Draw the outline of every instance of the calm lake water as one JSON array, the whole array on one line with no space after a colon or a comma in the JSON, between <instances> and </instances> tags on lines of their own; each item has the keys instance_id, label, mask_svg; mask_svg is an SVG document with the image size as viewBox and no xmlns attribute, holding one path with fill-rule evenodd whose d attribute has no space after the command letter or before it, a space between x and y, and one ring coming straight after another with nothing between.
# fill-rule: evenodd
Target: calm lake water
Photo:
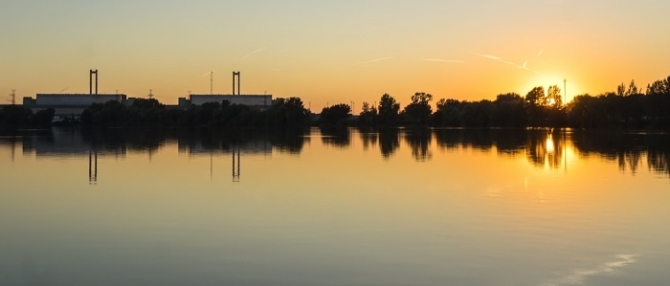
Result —
<instances>
[{"instance_id":1,"label":"calm lake water","mask_svg":"<svg viewBox=\"0 0 670 286\"><path fill-rule=\"evenodd\" d=\"M66 128L47 131L22 131L0 136L0 285L669 285L670 279L670 138L666 133L527 130L409 130L321 132L318 128L303 134L184 132L144 132L120 130L92 134Z\"/></svg>"}]
</instances>

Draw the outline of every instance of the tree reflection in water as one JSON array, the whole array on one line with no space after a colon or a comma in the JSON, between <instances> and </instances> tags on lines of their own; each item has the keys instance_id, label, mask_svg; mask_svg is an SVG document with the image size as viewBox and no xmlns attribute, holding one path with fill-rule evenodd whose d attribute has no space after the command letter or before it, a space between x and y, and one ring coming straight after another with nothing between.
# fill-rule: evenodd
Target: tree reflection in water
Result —
<instances>
[{"instance_id":1,"label":"tree reflection in water","mask_svg":"<svg viewBox=\"0 0 670 286\"><path fill-rule=\"evenodd\" d=\"M358 131L364 150L367 150L371 148L375 148L377 144L378 140L379 134L373 130L361 128L359 128Z\"/></svg>"},{"instance_id":2,"label":"tree reflection in water","mask_svg":"<svg viewBox=\"0 0 670 286\"><path fill-rule=\"evenodd\" d=\"M394 128L390 128L384 129L379 130L379 141L380 151L382 156L387 159L398 149L400 145L399 138L399 130Z\"/></svg>"},{"instance_id":3,"label":"tree reflection in water","mask_svg":"<svg viewBox=\"0 0 670 286\"><path fill-rule=\"evenodd\" d=\"M350 139L350 130L346 128L320 128L321 138L323 144L326 145L341 148L347 148L351 144Z\"/></svg>"},{"instance_id":4,"label":"tree reflection in water","mask_svg":"<svg viewBox=\"0 0 670 286\"><path fill-rule=\"evenodd\" d=\"M539 167L547 166L552 169L556 169L560 167L563 162L563 154L565 151L565 138L560 136L563 134L549 131L529 132L527 136L527 141L528 147L526 150L528 159L535 165Z\"/></svg>"},{"instance_id":5,"label":"tree reflection in water","mask_svg":"<svg viewBox=\"0 0 670 286\"><path fill-rule=\"evenodd\" d=\"M405 139L411 150L412 156L418 161L426 161L432 159L432 153L430 149L430 145L432 138L432 130L428 129L410 129L405 131Z\"/></svg>"},{"instance_id":6,"label":"tree reflection in water","mask_svg":"<svg viewBox=\"0 0 670 286\"><path fill-rule=\"evenodd\" d=\"M24 131L20 134L0 134L0 147L10 149L8 154L14 154L21 147L24 154L35 154L39 156L89 156L91 150L103 157L108 156L123 157L128 152L145 152L151 155L169 141L177 142L179 152L186 152L190 154L230 154L236 148L241 148L243 154L275 152L297 154L302 153L304 144L310 140L310 134L319 134L323 144L343 149L352 148L352 132L357 133L364 151L371 151L377 148L383 158L388 159L404 144L411 150L411 157L418 161L427 161L432 159L436 150L474 149L483 152L494 152L501 156L513 157L524 156L534 167L556 169L564 167L568 156L595 156L618 163L620 170L636 174L643 168L646 159L647 169L670 178L670 135L660 132L592 131L540 129L373 129L315 129L298 132L269 132L261 130L245 130L227 131L207 129L189 130L147 130L115 129L103 131L84 131L77 129L55 129L50 130ZM433 146L433 135L436 142Z\"/></svg>"}]
</instances>

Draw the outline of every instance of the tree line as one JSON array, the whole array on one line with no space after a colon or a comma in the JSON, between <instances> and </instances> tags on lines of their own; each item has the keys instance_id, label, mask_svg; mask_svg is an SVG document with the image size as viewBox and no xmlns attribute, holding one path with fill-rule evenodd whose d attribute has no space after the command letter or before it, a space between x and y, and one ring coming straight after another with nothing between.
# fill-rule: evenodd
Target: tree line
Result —
<instances>
[{"instance_id":1,"label":"tree line","mask_svg":"<svg viewBox=\"0 0 670 286\"><path fill-rule=\"evenodd\" d=\"M162 104L155 99L135 99L130 106L116 101L111 101L104 104L94 104L85 110L81 116L81 126L86 127L135 127L139 126L150 127L205 127L228 128L253 128L264 127L285 129L287 128L300 129L310 124L310 115L300 98L293 97L289 98L276 98L268 108L263 110L244 105L232 104L227 101L205 103L201 105L193 105L187 108L170 108Z\"/></svg>"},{"instance_id":2,"label":"tree line","mask_svg":"<svg viewBox=\"0 0 670 286\"><path fill-rule=\"evenodd\" d=\"M634 132L620 132L616 130L577 130L567 135L561 132L548 132L544 130L481 128L434 129L422 128L384 128L374 132L359 128L359 132L347 132L321 131L325 136L320 137L323 143L346 149L351 141L350 136L358 133L364 149L377 148L385 159L391 156L400 148L403 140L409 148L414 159L418 161L431 160L434 146L441 150L458 149L470 149L507 155L522 156L537 167L549 167L555 169L565 167L564 155L569 145L581 154L599 156L606 160L617 161L621 171L629 170L634 174L641 169L645 158L647 166L656 173L670 176L670 136L658 134L642 134ZM552 143L550 148L548 141Z\"/></svg>"},{"instance_id":3,"label":"tree line","mask_svg":"<svg viewBox=\"0 0 670 286\"><path fill-rule=\"evenodd\" d=\"M382 95L378 104L363 103L362 110L357 116L353 116L351 106L341 103L323 108L320 114L311 114L299 97L274 99L270 107L262 110L243 105L232 104L227 101L207 103L186 108L165 106L155 99L136 98L130 104L113 101L102 104L94 104L84 110L80 117L80 124L85 127L154 127L281 128L303 128L312 125L327 127L361 126L369 127L420 126L449 127L549 127L601 128L633 128L670 129L670 77L649 84L645 92L636 86L634 80L628 85L621 84L616 91L594 96L587 94L577 96L569 103L563 105L560 87L553 85L546 90L542 87L535 87L524 96L514 93L499 94L495 100L472 101L442 98L435 102L435 111L432 106L433 95L423 92L417 92L410 97L410 102L402 110L398 101L389 94ZM15 128L50 125L54 114L53 109L47 109L33 113L30 109L17 105L0 108L0 128Z\"/></svg>"},{"instance_id":4,"label":"tree line","mask_svg":"<svg viewBox=\"0 0 670 286\"><path fill-rule=\"evenodd\" d=\"M23 107L22 105L7 105L0 109L0 128L12 129L30 127L47 127L51 126L55 111L54 109L50 108L38 111L34 113L31 109Z\"/></svg>"},{"instance_id":5,"label":"tree line","mask_svg":"<svg viewBox=\"0 0 670 286\"><path fill-rule=\"evenodd\" d=\"M432 109L431 102L434 98L430 93L418 92L411 96L410 103L401 110L400 105L393 97L387 94L382 95L378 105L374 106L367 102L363 103L361 112L356 120L352 119L351 108L346 104L338 104L324 108L318 123L322 126L334 126L353 125L373 127L378 126L399 126L470 127L563 127L586 128L637 128L670 129L670 77L649 84L645 93L632 82L627 86L623 84L617 87L617 91L594 96L587 94L577 96L569 103L563 104L560 87L553 85L546 90L542 87L535 87L524 96L514 93L499 94L495 100L470 101L453 99L440 99L435 103L436 111Z\"/></svg>"}]
</instances>

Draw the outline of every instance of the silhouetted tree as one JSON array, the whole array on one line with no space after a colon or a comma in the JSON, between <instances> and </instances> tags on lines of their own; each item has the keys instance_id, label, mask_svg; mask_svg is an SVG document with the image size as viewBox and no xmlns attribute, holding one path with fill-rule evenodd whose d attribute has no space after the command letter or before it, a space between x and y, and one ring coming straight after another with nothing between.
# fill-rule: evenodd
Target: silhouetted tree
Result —
<instances>
[{"instance_id":1,"label":"silhouetted tree","mask_svg":"<svg viewBox=\"0 0 670 286\"><path fill-rule=\"evenodd\" d=\"M434 126L440 126L457 127L462 126L460 120L460 114L462 107L461 102L455 99L440 99L436 104L437 109L435 113L433 113L433 119L432 121Z\"/></svg>"},{"instance_id":2,"label":"silhouetted tree","mask_svg":"<svg viewBox=\"0 0 670 286\"><path fill-rule=\"evenodd\" d=\"M495 106L495 111L493 115L491 125L502 127L523 127L526 123L526 102L521 96L515 93L499 94L494 102Z\"/></svg>"},{"instance_id":3,"label":"silhouetted tree","mask_svg":"<svg viewBox=\"0 0 670 286\"><path fill-rule=\"evenodd\" d=\"M490 127L491 122L491 118L493 117L495 106L491 101L487 100L483 100L478 102L463 102L463 107L460 113L460 118L461 126L466 127Z\"/></svg>"},{"instance_id":4,"label":"silhouetted tree","mask_svg":"<svg viewBox=\"0 0 670 286\"><path fill-rule=\"evenodd\" d=\"M562 100L561 91L560 89L557 85L553 85L548 88L546 104L551 108L558 109L562 106Z\"/></svg>"},{"instance_id":5,"label":"silhouetted tree","mask_svg":"<svg viewBox=\"0 0 670 286\"><path fill-rule=\"evenodd\" d=\"M346 104L337 104L332 106L323 108L321 114L319 121L320 125L329 127L344 126L345 122L344 121L350 117L351 107Z\"/></svg>"},{"instance_id":6,"label":"silhouetted tree","mask_svg":"<svg viewBox=\"0 0 670 286\"><path fill-rule=\"evenodd\" d=\"M616 93L617 95L622 97L625 96L626 91L626 87L624 83L623 82L618 86L617 87L617 91Z\"/></svg>"},{"instance_id":7,"label":"silhouetted tree","mask_svg":"<svg viewBox=\"0 0 670 286\"><path fill-rule=\"evenodd\" d=\"M658 80L647 86L647 89L646 94L648 95L657 94L670 94L670 76L666 77L668 78L662 80Z\"/></svg>"},{"instance_id":8,"label":"silhouetted tree","mask_svg":"<svg viewBox=\"0 0 670 286\"><path fill-rule=\"evenodd\" d=\"M162 105L157 99L152 98L148 99L144 98L134 98L133 101L132 106L135 107L142 109L148 109L154 107L163 107L163 103Z\"/></svg>"},{"instance_id":9,"label":"silhouetted tree","mask_svg":"<svg viewBox=\"0 0 670 286\"><path fill-rule=\"evenodd\" d=\"M377 124L377 122L378 112L376 107L372 106L368 103L367 102L363 102L362 107L362 111L359 116L358 121L359 125L364 126L373 126Z\"/></svg>"},{"instance_id":10,"label":"silhouetted tree","mask_svg":"<svg viewBox=\"0 0 670 286\"><path fill-rule=\"evenodd\" d=\"M291 97L289 98L280 98L274 99L272 104L268 110L265 113L267 117L267 125L274 127L288 128L303 128L309 125L310 119L309 111L305 108L301 99L297 97Z\"/></svg>"},{"instance_id":11,"label":"silhouetted tree","mask_svg":"<svg viewBox=\"0 0 670 286\"><path fill-rule=\"evenodd\" d=\"M30 119L31 126L47 127L51 126L53 119L54 119L55 111L53 108L49 108L41 110L40 110L35 113Z\"/></svg>"},{"instance_id":12,"label":"silhouetted tree","mask_svg":"<svg viewBox=\"0 0 670 286\"><path fill-rule=\"evenodd\" d=\"M8 105L3 107L0 111L0 127L10 128L14 128L25 127L29 125L31 120L33 116L32 110L21 105Z\"/></svg>"},{"instance_id":13,"label":"silhouetted tree","mask_svg":"<svg viewBox=\"0 0 670 286\"><path fill-rule=\"evenodd\" d=\"M398 122L400 106L393 97L388 94L384 94L381 98L379 104L379 110L378 108L379 115L378 120L380 125L387 126L395 126Z\"/></svg>"},{"instance_id":14,"label":"silhouetted tree","mask_svg":"<svg viewBox=\"0 0 670 286\"><path fill-rule=\"evenodd\" d=\"M626 96L628 96L635 95L639 93L639 90L634 81L635 80L631 80L631 82L626 92Z\"/></svg>"},{"instance_id":15,"label":"silhouetted tree","mask_svg":"<svg viewBox=\"0 0 670 286\"><path fill-rule=\"evenodd\" d=\"M405 122L412 124L421 124L423 125L429 123L429 118L432 113L432 109L430 105L430 101L432 100L432 95L427 93L421 92L416 92L411 98L411 103L406 106L403 111Z\"/></svg>"},{"instance_id":16,"label":"silhouetted tree","mask_svg":"<svg viewBox=\"0 0 670 286\"><path fill-rule=\"evenodd\" d=\"M541 106L546 104L546 99L544 89L543 87L539 86L540 87L535 87L530 91L528 92L526 96L526 100L530 106L534 107Z\"/></svg>"}]
</instances>

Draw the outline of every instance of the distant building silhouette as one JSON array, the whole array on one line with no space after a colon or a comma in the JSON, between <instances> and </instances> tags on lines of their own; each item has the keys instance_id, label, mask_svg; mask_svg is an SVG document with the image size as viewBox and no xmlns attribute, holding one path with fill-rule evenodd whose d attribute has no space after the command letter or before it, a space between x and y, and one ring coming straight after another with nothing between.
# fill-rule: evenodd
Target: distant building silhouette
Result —
<instances>
[{"instance_id":1,"label":"distant building silhouette","mask_svg":"<svg viewBox=\"0 0 670 286\"><path fill-rule=\"evenodd\" d=\"M180 107L185 107L191 105L201 105L205 103L214 102L220 103L225 100L233 104L246 105L251 107L262 108L266 108L270 106L272 102L272 95L238 95L216 94L191 94L188 99L184 98L179 98L179 103Z\"/></svg>"},{"instance_id":2,"label":"distant building silhouette","mask_svg":"<svg viewBox=\"0 0 670 286\"><path fill-rule=\"evenodd\" d=\"M237 72L233 72L232 87L232 94L189 94L188 98L184 97L179 98L179 107L186 107L192 105L201 105L205 103L216 102L220 103L225 100L233 104L246 105L252 107L264 109L269 107L272 102L272 95L244 94L241 93L241 75L239 71Z\"/></svg>"},{"instance_id":3,"label":"distant building silhouette","mask_svg":"<svg viewBox=\"0 0 670 286\"><path fill-rule=\"evenodd\" d=\"M30 108L35 112L52 107L55 111L54 118L56 120L66 117L78 118L84 110L92 104L96 103L103 104L109 101L125 102L126 98L126 94L61 94L37 93L35 99L28 97L23 97L23 106Z\"/></svg>"}]
</instances>

